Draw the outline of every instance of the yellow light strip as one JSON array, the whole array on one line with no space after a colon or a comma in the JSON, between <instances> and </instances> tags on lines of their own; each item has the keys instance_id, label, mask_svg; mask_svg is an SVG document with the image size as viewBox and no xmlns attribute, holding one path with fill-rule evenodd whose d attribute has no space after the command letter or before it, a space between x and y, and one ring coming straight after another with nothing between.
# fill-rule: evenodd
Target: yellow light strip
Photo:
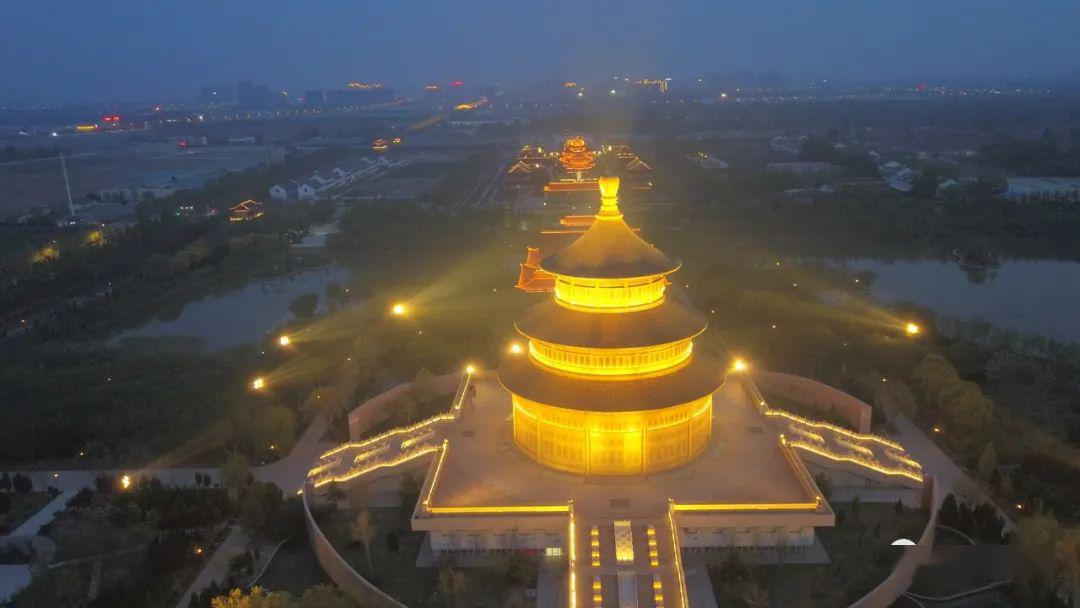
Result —
<instances>
[{"instance_id":1,"label":"yellow light strip","mask_svg":"<svg viewBox=\"0 0 1080 608\"><path fill-rule=\"evenodd\" d=\"M464 507L449 507L427 506L426 510L434 514L448 514L452 515L461 514L529 514L552 513L568 513L569 509L566 505L517 505L515 506L486 506Z\"/></svg>"},{"instance_id":2,"label":"yellow light strip","mask_svg":"<svg viewBox=\"0 0 1080 608\"><path fill-rule=\"evenodd\" d=\"M674 518L674 510L675 504L674 500L669 498L669 504L668 517L672 540L672 546L675 558L676 574L679 587L680 603L682 608L689 608L688 603L688 596L686 588L685 575L681 558L681 549L678 541L676 524Z\"/></svg>"},{"instance_id":3,"label":"yellow light strip","mask_svg":"<svg viewBox=\"0 0 1080 608\"><path fill-rule=\"evenodd\" d=\"M345 450L352 449L359 449L400 434L408 434L429 425L444 421L453 420L456 416L452 414L440 414L424 420L407 427L401 427L389 430L376 436L354 443L346 443L336 447L323 454L320 458L326 458Z\"/></svg>"},{"instance_id":4,"label":"yellow light strip","mask_svg":"<svg viewBox=\"0 0 1080 608\"><path fill-rule=\"evenodd\" d=\"M400 445L401 449L405 449L417 443L430 440L436 429L431 429L413 437L407 438L401 441Z\"/></svg>"},{"instance_id":5,"label":"yellow light strip","mask_svg":"<svg viewBox=\"0 0 1080 608\"><path fill-rule=\"evenodd\" d=\"M766 403L766 408L765 415L772 417L781 417L815 428L826 429L859 441L871 441L903 451L904 449L901 444L879 436L870 434L861 434L832 424L810 420L783 410L769 408Z\"/></svg>"},{"instance_id":6,"label":"yellow light strip","mask_svg":"<svg viewBox=\"0 0 1080 608\"><path fill-rule=\"evenodd\" d=\"M570 608L576 608L577 604L576 563L576 523L573 500L569 502L568 534L569 544L569 600L568 604Z\"/></svg>"},{"instance_id":7,"label":"yellow light strip","mask_svg":"<svg viewBox=\"0 0 1080 608\"><path fill-rule=\"evenodd\" d=\"M849 462L875 471L887 475L902 476L921 483L924 479L922 474L904 469L900 468L896 468L886 467L871 461L851 456L837 454L823 450L804 442L789 440L786 444L794 448L802 449L829 459L834 461L843 462Z\"/></svg>"},{"instance_id":8,"label":"yellow light strip","mask_svg":"<svg viewBox=\"0 0 1080 608\"><path fill-rule=\"evenodd\" d=\"M429 424L455 419L456 415L451 413L437 415L419 422L411 426L392 429L373 437L368 438L359 442L344 443L322 454L319 459L323 459L348 449L357 449L402 433L409 433ZM466 391L472 380L472 374L465 372L460 383L451 408L453 412L460 411Z\"/></svg>"},{"instance_id":9,"label":"yellow light strip","mask_svg":"<svg viewBox=\"0 0 1080 608\"><path fill-rule=\"evenodd\" d=\"M680 512L722 512L745 511L812 511L818 509L818 502L781 503L673 503L672 510Z\"/></svg>"},{"instance_id":10,"label":"yellow light strip","mask_svg":"<svg viewBox=\"0 0 1080 608\"><path fill-rule=\"evenodd\" d=\"M348 481L376 470L395 466L433 452L439 449L436 445L427 448L416 450L392 460L377 463L365 468L355 469L344 475L325 477L314 482L314 487L318 488L332 482L338 483Z\"/></svg>"}]
</instances>

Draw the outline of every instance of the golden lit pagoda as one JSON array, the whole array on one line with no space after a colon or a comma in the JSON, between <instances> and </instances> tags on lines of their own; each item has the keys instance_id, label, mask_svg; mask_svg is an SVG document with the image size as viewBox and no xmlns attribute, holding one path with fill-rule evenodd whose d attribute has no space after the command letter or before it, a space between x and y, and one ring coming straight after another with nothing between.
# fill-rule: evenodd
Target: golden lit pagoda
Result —
<instances>
[{"instance_id":1,"label":"golden lit pagoda","mask_svg":"<svg viewBox=\"0 0 1080 608\"><path fill-rule=\"evenodd\" d=\"M514 442L528 455L547 466L578 473L618 475L656 472L688 462L708 446L712 427L712 395L724 381L719 363L693 353L693 339L707 327L704 317L666 294L667 276L681 266L639 237L625 222L618 206L619 178L607 177L599 179L602 202L594 222L575 242L539 262L539 268L555 277L554 298L530 310L517 324L517 330L528 339L528 357L510 357L499 371L500 382L512 393Z\"/></svg>"},{"instance_id":2,"label":"golden lit pagoda","mask_svg":"<svg viewBox=\"0 0 1080 608\"><path fill-rule=\"evenodd\" d=\"M588 147L583 137L576 136L568 138L565 142L563 149L560 155L560 161L566 171L574 173L577 181L581 181L583 172L593 169L596 164L595 155Z\"/></svg>"}]
</instances>

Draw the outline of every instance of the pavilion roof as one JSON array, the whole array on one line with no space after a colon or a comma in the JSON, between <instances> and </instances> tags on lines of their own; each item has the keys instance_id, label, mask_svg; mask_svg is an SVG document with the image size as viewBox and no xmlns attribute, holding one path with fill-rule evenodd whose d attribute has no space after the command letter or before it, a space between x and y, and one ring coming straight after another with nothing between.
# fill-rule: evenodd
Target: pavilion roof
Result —
<instances>
[{"instance_id":1,"label":"pavilion roof","mask_svg":"<svg viewBox=\"0 0 1080 608\"><path fill-rule=\"evenodd\" d=\"M517 330L525 336L544 341L568 346L598 348L630 348L669 343L696 336L706 329L707 322L704 316L676 299L668 296L660 306L639 311L612 313L581 311L565 307L551 299L531 307L516 324Z\"/></svg>"},{"instance_id":2,"label":"pavilion roof","mask_svg":"<svg viewBox=\"0 0 1080 608\"><path fill-rule=\"evenodd\" d=\"M596 221L580 238L560 251L542 260L539 267L553 274L584 278L631 278L667 274L676 270L682 265L678 261L670 258L636 234L620 216Z\"/></svg>"},{"instance_id":3,"label":"pavilion roof","mask_svg":"<svg viewBox=\"0 0 1080 608\"><path fill-rule=\"evenodd\" d=\"M691 402L715 392L724 382L723 367L713 359L696 354L688 364L677 370L660 376L641 379L589 379L561 374L539 366L524 356L510 356L504 362L498 372L500 383L511 392L526 399L553 406L571 409L602 412L619 412L653 410Z\"/></svg>"}]
</instances>

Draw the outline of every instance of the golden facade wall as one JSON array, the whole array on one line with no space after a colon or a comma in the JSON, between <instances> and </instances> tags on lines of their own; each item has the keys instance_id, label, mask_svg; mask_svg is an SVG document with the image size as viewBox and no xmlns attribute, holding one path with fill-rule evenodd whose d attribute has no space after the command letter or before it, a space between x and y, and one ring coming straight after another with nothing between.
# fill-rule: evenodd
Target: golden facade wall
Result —
<instances>
[{"instance_id":1,"label":"golden facade wall","mask_svg":"<svg viewBox=\"0 0 1080 608\"><path fill-rule=\"evenodd\" d=\"M592 348L565 346L533 339L529 341L529 353L535 362L559 372L572 375L613 377L624 376L638 376L673 371L679 365L689 361L692 351L692 340L688 338L677 342L638 348Z\"/></svg>"},{"instance_id":2,"label":"golden facade wall","mask_svg":"<svg viewBox=\"0 0 1080 608\"><path fill-rule=\"evenodd\" d=\"M540 404L513 394L514 441L519 447L537 461L551 467L576 473L611 475L651 473L683 464L700 454L708 445L712 427L712 395L688 403L656 410L624 412L587 412Z\"/></svg>"},{"instance_id":3,"label":"golden facade wall","mask_svg":"<svg viewBox=\"0 0 1080 608\"><path fill-rule=\"evenodd\" d=\"M662 275L625 279L592 279L557 275L554 290L557 303L570 308L610 312L623 312L647 309L662 304L666 283Z\"/></svg>"}]
</instances>

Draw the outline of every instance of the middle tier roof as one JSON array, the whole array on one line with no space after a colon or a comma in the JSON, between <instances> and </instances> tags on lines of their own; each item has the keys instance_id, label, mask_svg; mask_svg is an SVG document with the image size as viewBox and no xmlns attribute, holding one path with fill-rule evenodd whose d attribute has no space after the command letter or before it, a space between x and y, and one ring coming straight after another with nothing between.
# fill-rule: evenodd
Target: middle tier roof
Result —
<instances>
[{"instance_id":1,"label":"middle tier roof","mask_svg":"<svg viewBox=\"0 0 1080 608\"><path fill-rule=\"evenodd\" d=\"M704 316L673 298L667 296L660 305L649 309L630 312L590 312L566 308L553 300L548 300L529 309L515 325L518 331L527 337L559 345L592 348L632 348L661 345L697 336L706 328L707 322Z\"/></svg>"}]
</instances>

